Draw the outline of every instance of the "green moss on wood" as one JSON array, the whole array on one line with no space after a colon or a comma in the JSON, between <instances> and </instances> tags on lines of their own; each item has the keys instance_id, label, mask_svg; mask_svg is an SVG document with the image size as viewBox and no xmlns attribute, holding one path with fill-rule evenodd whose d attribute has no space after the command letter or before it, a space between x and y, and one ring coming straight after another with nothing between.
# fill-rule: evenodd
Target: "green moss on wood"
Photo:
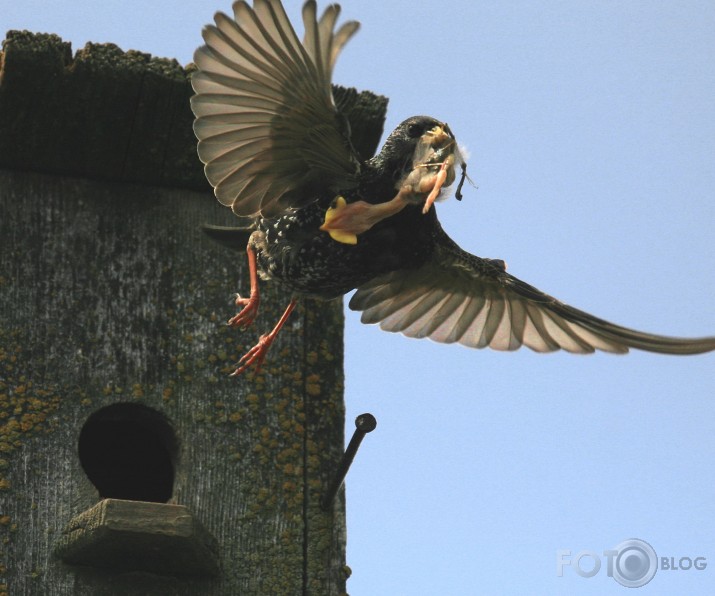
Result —
<instances>
[{"instance_id":1,"label":"green moss on wood","mask_svg":"<svg viewBox=\"0 0 715 596\"><path fill-rule=\"evenodd\" d=\"M10 550L0 549L0 560L9 569L18 569L13 552L25 552L28 527L58 534L81 503L92 505L89 485L78 496L78 483L84 478L76 457L77 432L91 413L112 402L137 400L164 413L175 424L182 445L174 499L189 508L221 542L222 572L214 592L204 586L199 593L293 593L306 573L322 585L344 584L343 512L340 503L328 514L317 506L343 450L342 361L342 311L340 303L304 302L293 315L258 376L228 377L239 357L280 315L289 297L275 285L264 284L263 309L255 326L242 334L224 325L233 312L231 294L248 284L244 261L203 236L196 226L199 213L222 213L210 195L203 205L196 194L116 186L109 192L100 183L0 172L6 218L0 223L0 258L12 276L0 284L0 312L5 326L0 334L3 407L6 453L0 453L0 474L8 481L6 493L13 496L12 524L0 528ZM65 517L47 518L46 485L59 482L61 487L52 490ZM39 576L59 586L68 572L48 565ZM22 502L23 497L42 504L35 514ZM132 209L126 209L126 192L133 193ZM28 515L41 516L30 524Z\"/></svg>"},{"instance_id":2,"label":"green moss on wood","mask_svg":"<svg viewBox=\"0 0 715 596\"><path fill-rule=\"evenodd\" d=\"M57 36L10 32L0 54L0 167L13 173L0 171L0 321L0 495L11 495L9 510L0 514L0 564L5 566L10 592L53 586L49 595L71 593L71 572L47 561L47 549L70 518L97 500L77 461L76 441L80 427L93 411L119 401L139 401L164 413L175 424L182 446L173 499L189 507L220 540L223 572L220 578L202 586L170 584L175 594L296 593L305 586L314 594L344 592L344 504L340 493L332 511L323 512L318 505L343 451L342 304L305 301L295 312L258 375L228 378L238 359L279 317L289 297L276 286L265 285L261 316L252 330L238 334L223 323L232 315L231 292L248 290L243 256L211 243L198 229L198 223L232 224L231 213L216 204L197 159L189 104L191 67L107 44L89 44L73 56L69 45ZM336 99L358 133L354 144L365 158L373 152L380 136L386 101L369 93L337 89ZM101 579L87 570L74 572L91 586ZM131 580L115 577L111 580L131 591ZM60 175L56 177L21 173L21 169ZM160 190L155 187L189 188L202 192Z\"/></svg>"}]
</instances>

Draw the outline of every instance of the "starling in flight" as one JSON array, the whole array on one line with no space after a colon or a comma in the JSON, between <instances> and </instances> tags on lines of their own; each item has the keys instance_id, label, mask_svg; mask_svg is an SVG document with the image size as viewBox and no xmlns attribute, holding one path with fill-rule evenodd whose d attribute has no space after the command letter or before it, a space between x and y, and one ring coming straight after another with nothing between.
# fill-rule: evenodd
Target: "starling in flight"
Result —
<instances>
[{"instance_id":1,"label":"starling in flight","mask_svg":"<svg viewBox=\"0 0 715 596\"><path fill-rule=\"evenodd\" d=\"M219 201L232 209L252 229L247 248L250 276L250 297L235 299L241 310L228 324L245 328L255 320L259 303L258 278L280 281L295 296L278 323L241 360L234 374L260 367L271 344L301 295L330 300L357 288L348 306L361 313L363 323L378 323L382 329L445 343L457 342L470 347L514 350L524 345L540 353L563 349L577 354L604 351L623 354L630 348L673 354L694 354L715 350L715 337L689 339L660 336L620 327L565 304L509 274L502 260L477 257L464 251L443 231L432 205L455 180L460 166L463 183L467 169L453 134L445 122L426 116L409 117L390 134L379 154L364 160L353 145L348 120L337 106L331 86L332 71L341 50L360 25L351 20L336 28L340 7L331 4L318 19L314 0L303 4L304 40L300 42L279 0L254 0L252 7L240 0L233 4L234 18L217 12L214 24L203 28L205 45L196 50L192 105L199 156Z\"/></svg>"}]
</instances>

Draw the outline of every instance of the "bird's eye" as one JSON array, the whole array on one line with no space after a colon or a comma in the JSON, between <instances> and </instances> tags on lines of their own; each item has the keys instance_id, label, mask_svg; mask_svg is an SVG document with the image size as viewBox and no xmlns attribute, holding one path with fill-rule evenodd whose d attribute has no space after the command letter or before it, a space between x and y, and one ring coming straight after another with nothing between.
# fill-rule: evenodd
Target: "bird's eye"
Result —
<instances>
[{"instance_id":1,"label":"bird's eye","mask_svg":"<svg viewBox=\"0 0 715 596\"><path fill-rule=\"evenodd\" d=\"M424 131L424 127L420 124L416 123L413 123L409 125L407 132L410 137L416 138L422 135Z\"/></svg>"}]
</instances>

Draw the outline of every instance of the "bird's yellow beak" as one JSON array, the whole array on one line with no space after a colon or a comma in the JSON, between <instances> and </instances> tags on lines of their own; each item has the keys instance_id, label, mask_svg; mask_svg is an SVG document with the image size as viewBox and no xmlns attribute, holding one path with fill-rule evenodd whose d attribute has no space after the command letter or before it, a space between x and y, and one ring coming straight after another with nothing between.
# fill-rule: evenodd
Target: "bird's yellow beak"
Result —
<instances>
[{"instance_id":1,"label":"bird's yellow beak","mask_svg":"<svg viewBox=\"0 0 715 596\"><path fill-rule=\"evenodd\" d=\"M424 201L423 213L427 213L440 194L442 188L451 185L455 178L455 165L458 153L455 138L447 124L443 123L435 126L423 134L418 143L413 156L412 170L400 183L400 192L408 196L411 202Z\"/></svg>"},{"instance_id":2,"label":"bird's yellow beak","mask_svg":"<svg viewBox=\"0 0 715 596\"><path fill-rule=\"evenodd\" d=\"M449 142L453 140L451 136L447 131L449 130L447 124L445 123L434 127L423 134L420 142L424 142L430 145L434 149L438 149L444 147Z\"/></svg>"}]
</instances>

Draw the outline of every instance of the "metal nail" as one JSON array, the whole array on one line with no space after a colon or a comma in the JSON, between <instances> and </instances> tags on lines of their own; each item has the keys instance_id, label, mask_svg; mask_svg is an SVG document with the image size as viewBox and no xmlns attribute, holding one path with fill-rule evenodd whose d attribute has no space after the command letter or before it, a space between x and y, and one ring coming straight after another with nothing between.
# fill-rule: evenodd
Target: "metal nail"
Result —
<instances>
[{"instance_id":1,"label":"metal nail","mask_svg":"<svg viewBox=\"0 0 715 596\"><path fill-rule=\"evenodd\" d=\"M326 511L331 506L336 494L343 482L352 462L363 439L367 433L371 432L376 428L377 424L376 418L371 413L366 413L358 416L355 421L356 429L341 459L334 477L326 493L321 501L321 508Z\"/></svg>"}]
</instances>

